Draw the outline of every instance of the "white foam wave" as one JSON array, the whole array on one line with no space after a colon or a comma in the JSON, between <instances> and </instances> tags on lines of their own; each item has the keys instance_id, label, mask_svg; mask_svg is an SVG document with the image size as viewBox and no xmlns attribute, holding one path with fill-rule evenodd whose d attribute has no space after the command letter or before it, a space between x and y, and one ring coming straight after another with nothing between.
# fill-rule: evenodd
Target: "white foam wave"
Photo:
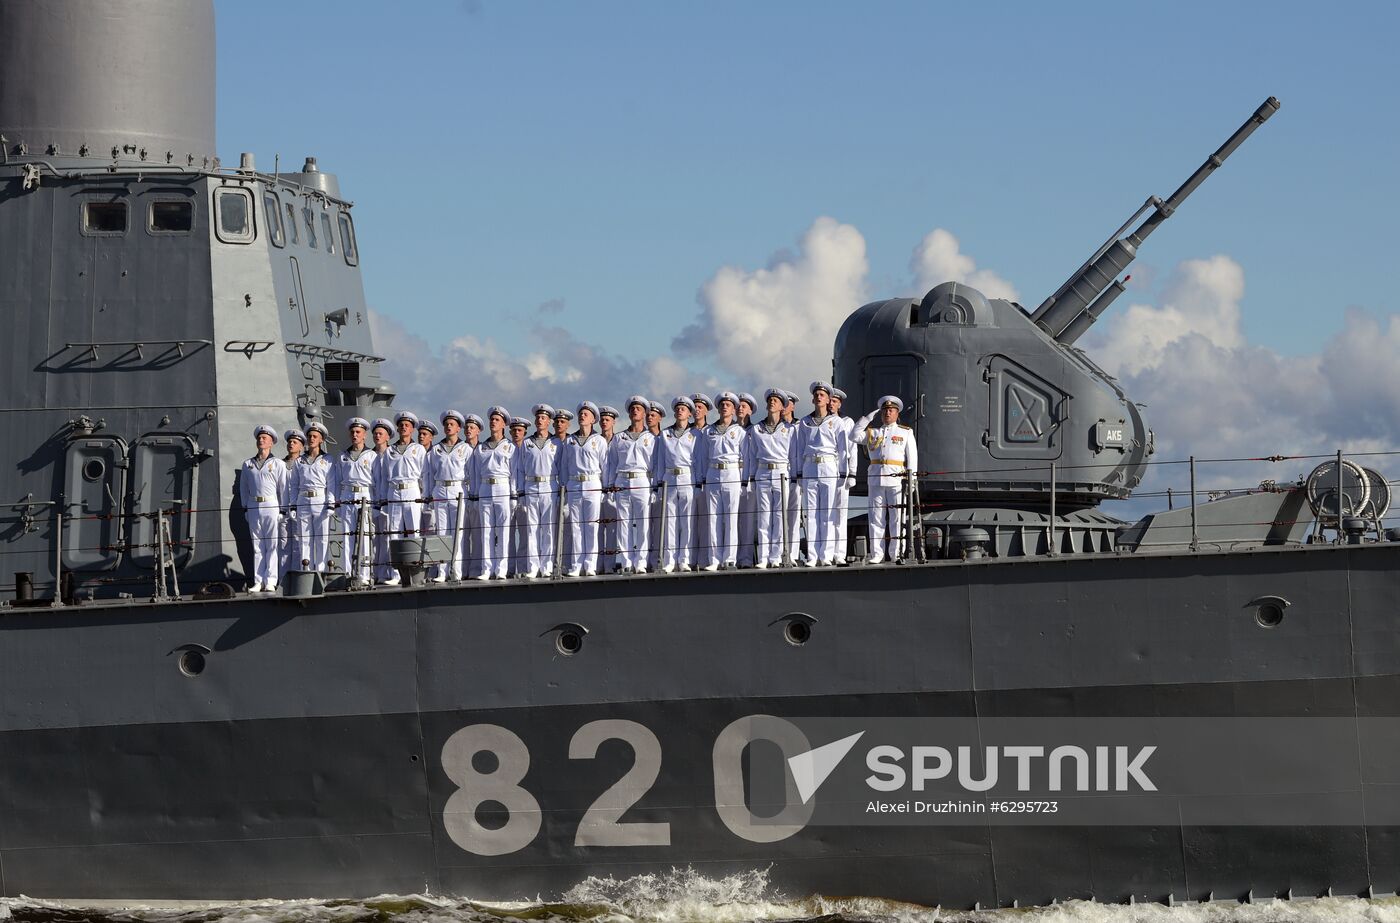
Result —
<instances>
[{"instance_id":1,"label":"white foam wave","mask_svg":"<svg viewBox=\"0 0 1400 923\"><path fill-rule=\"evenodd\" d=\"M190 903L126 906L106 901L101 907L22 898L0 900L0 921L7 923L795 923L800 920L815 923L1400 923L1400 898L1332 898L1241 904L1226 902L1169 907L1158 904L1119 905L1072 901L1048 907L975 911L932 908L873 898L789 897L771 887L767 869L711 878L688 868L627 878L591 877L569 889L560 900L500 904L436 895L385 895L361 901L275 900L196 905Z\"/></svg>"}]
</instances>

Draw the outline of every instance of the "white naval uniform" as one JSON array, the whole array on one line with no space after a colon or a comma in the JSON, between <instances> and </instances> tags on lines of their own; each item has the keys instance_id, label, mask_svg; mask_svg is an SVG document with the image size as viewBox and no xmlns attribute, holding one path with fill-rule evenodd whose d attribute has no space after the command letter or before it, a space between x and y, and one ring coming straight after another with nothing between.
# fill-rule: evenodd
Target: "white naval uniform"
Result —
<instances>
[{"instance_id":1,"label":"white naval uniform","mask_svg":"<svg viewBox=\"0 0 1400 923\"><path fill-rule=\"evenodd\" d=\"M665 483L662 533L664 550L661 560L662 568L689 567L692 561L695 485L696 479L693 474L696 450L700 440L695 427L689 426L682 430L673 425L662 430L655 456L655 468L657 479Z\"/></svg>"},{"instance_id":2,"label":"white naval uniform","mask_svg":"<svg viewBox=\"0 0 1400 923\"><path fill-rule=\"evenodd\" d=\"M389 552L390 522L388 508L389 490L386 476L389 452L387 448L382 451L374 450L375 458L373 463L372 500L374 508L374 523L373 566L375 579L381 581L395 579L397 572L390 562Z\"/></svg>"},{"instance_id":3,"label":"white naval uniform","mask_svg":"<svg viewBox=\"0 0 1400 923\"><path fill-rule=\"evenodd\" d=\"M295 467L301 456L293 459L286 455L281 459L288 472L280 498L281 506L281 515L278 521L277 562L277 573L279 581L300 562L305 550L299 547L301 532L298 523L298 510L292 484Z\"/></svg>"},{"instance_id":4,"label":"white naval uniform","mask_svg":"<svg viewBox=\"0 0 1400 923\"><path fill-rule=\"evenodd\" d=\"M842 477L838 484L837 499L838 506L835 518L835 560L840 564L848 559L848 544L847 540L850 494L854 475L857 469L857 450L851 439L855 424L853 418L837 415L844 427L847 439L847 449L841 469Z\"/></svg>"},{"instance_id":5,"label":"white naval uniform","mask_svg":"<svg viewBox=\"0 0 1400 923\"><path fill-rule=\"evenodd\" d=\"M448 559L432 567L432 578L459 580L463 577L464 528L469 524L463 520L467 495L470 489L468 468L473 454L470 446L460 438L453 446L444 440L435 444L429 452L424 471L424 487L429 501L428 510L431 515L433 534L450 537Z\"/></svg>"},{"instance_id":6,"label":"white naval uniform","mask_svg":"<svg viewBox=\"0 0 1400 923\"><path fill-rule=\"evenodd\" d=\"M737 564L741 567L751 567L755 562L754 548L755 536L755 517L754 472L749 468L747 459L742 457L740 471L741 488L737 526Z\"/></svg>"},{"instance_id":7,"label":"white naval uniform","mask_svg":"<svg viewBox=\"0 0 1400 923\"><path fill-rule=\"evenodd\" d=\"M337 456L333 472L331 492L337 503L337 510L343 536L341 548L341 565L344 572L354 578L364 581L371 579L373 512L370 502L372 498L375 452L370 448L365 448L356 453L348 448Z\"/></svg>"},{"instance_id":8,"label":"white naval uniform","mask_svg":"<svg viewBox=\"0 0 1400 923\"><path fill-rule=\"evenodd\" d=\"M420 529L422 508L421 500L422 496L421 483L423 468L426 458L426 450L415 441L405 445L399 443L391 444L381 458L390 539L401 538L418 533Z\"/></svg>"},{"instance_id":9,"label":"white naval uniform","mask_svg":"<svg viewBox=\"0 0 1400 923\"><path fill-rule=\"evenodd\" d=\"M814 414L808 414L796 426L793 441L793 468L801 473L803 485L803 503L807 545L806 564L832 564L836 561L835 520L838 509L837 487L843 473L847 448L847 432L839 417L829 414L819 420Z\"/></svg>"},{"instance_id":10,"label":"white naval uniform","mask_svg":"<svg viewBox=\"0 0 1400 923\"><path fill-rule=\"evenodd\" d=\"M540 575L549 576L553 573L558 510L556 501L558 490L557 464L560 442L549 435L541 437L536 433L526 437L516 454L516 491L520 498L520 512L523 522L524 553L520 566L526 576Z\"/></svg>"},{"instance_id":11,"label":"white naval uniform","mask_svg":"<svg viewBox=\"0 0 1400 923\"><path fill-rule=\"evenodd\" d=\"M255 455L243 463L239 478L239 496L246 516L252 542L253 564L250 582L250 589L276 589L278 581L278 525L282 510L287 478L287 466L281 459L271 456L260 462Z\"/></svg>"},{"instance_id":12,"label":"white naval uniform","mask_svg":"<svg viewBox=\"0 0 1400 923\"><path fill-rule=\"evenodd\" d=\"M289 474L289 492L296 510L297 555L292 562L292 569L324 572L328 561L331 513L329 489L334 467L332 459L323 451L313 459L308 451L299 458Z\"/></svg>"},{"instance_id":13,"label":"white naval uniform","mask_svg":"<svg viewBox=\"0 0 1400 923\"><path fill-rule=\"evenodd\" d=\"M734 566L737 560L739 507L741 494L740 468L745 450L745 430L736 422L726 427L718 423L707 426L701 438L701 447L697 453L702 459L705 502L706 531L705 566L721 565Z\"/></svg>"},{"instance_id":14,"label":"white naval uniform","mask_svg":"<svg viewBox=\"0 0 1400 923\"><path fill-rule=\"evenodd\" d=\"M616 489L612 496L617 518L618 559L623 568L645 572L648 558L649 522L653 461L657 440L651 432L644 429L636 433L627 430L615 433L609 447L607 472L610 486Z\"/></svg>"},{"instance_id":15,"label":"white naval uniform","mask_svg":"<svg viewBox=\"0 0 1400 923\"><path fill-rule=\"evenodd\" d=\"M917 446L913 429L897 422L888 426L868 426L872 414L858 421L853 438L854 443L865 445L869 456L867 479L869 498L868 518L870 543L869 563L899 560L902 555L903 521L904 514L903 491L907 472L917 472Z\"/></svg>"},{"instance_id":16,"label":"white naval uniform","mask_svg":"<svg viewBox=\"0 0 1400 923\"><path fill-rule=\"evenodd\" d=\"M481 568L477 575L504 578L508 570L511 514L513 501L515 445L504 435L499 441L485 440L478 443L473 462L472 478L479 504Z\"/></svg>"},{"instance_id":17,"label":"white naval uniform","mask_svg":"<svg viewBox=\"0 0 1400 923\"><path fill-rule=\"evenodd\" d=\"M771 427L766 419L750 426L748 432L746 470L752 472L755 513L755 534L757 545L757 563L772 566L781 565L783 557L784 514L788 485L791 479L791 444L795 427L780 420Z\"/></svg>"},{"instance_id":18,"label":"white naval uniform","mask_svg":"<svg viewBox=\"0 0 1400 923\"><path fill-rule=\"evenodd\" d=\"M559 476L566 488L571 546L569 574L575 576L581 574L596 575L598 563L599 514L601 506L602 477L606 461L608 442L595 430L585 438L579 432L571 433L567 438L560 456Z\"/></svg>"}]
</instances>

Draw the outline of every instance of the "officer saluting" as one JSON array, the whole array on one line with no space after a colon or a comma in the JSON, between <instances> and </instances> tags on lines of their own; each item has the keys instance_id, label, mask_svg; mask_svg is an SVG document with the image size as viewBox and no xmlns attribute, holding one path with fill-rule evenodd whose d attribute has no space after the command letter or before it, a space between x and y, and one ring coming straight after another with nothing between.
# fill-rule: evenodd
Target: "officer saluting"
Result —
<instances>
[{"instance_id":1,"label":"officer saluting","mask_svg":"<svg viewBox=\"0 0 1400 923\"><path fill-rule=\"evenodd\" d=\"M243 463L239 478L239 497L245 512L252 542L253 564L249 593L276 591L278 580L278 527L287 477L286 463L270 455L278 437L270 426L260 425L254 429L257 453Z\"/></svg>"},{"instance_id":2,"label":"officer saluting","mask_svg":"<svg viewBox=\"0 0 1400 923\"><path fill-rule=\"evenodd\" d=\"M902 400L893 394L880 398L879 409L864 416L856 423L853 441L865 445L869 456L867 477L869 496L869 532L871 544L870 564L899 560L902 555L903 509L901 490L907 476L917 476L917 447L912 428L899 424L898 417L903 408ZM878 413L880 424L871 427L870 422Z\"/></svg>"}]
</instances>

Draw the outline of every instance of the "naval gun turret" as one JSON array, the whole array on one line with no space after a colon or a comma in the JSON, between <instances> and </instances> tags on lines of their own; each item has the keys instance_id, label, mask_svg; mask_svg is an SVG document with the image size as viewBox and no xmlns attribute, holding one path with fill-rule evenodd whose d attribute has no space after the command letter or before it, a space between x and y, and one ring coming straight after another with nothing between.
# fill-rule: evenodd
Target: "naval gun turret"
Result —
<instances>
[{"instance_id":1,"label":"naval gun turret","mask_svg":"<svg viewBox=\"0 0 1400 923\"><path fill-rule=\"evenodd\" d=\"M1166 200L1153 196L1032 313L1013 302L988 298L974 288L954 281L937 285L920 299L898 298L866 304L843 323L834 343L835 382L852 396L850 408L864 412L884 393L902 394L907 402L900 420L915 429L920 461L919 486L923 501L949 513L975 509L1041 516L1054 507L1061 513L1080 514L1096 548L1110 541L1115 522L1091 509L1105 499L1126 499L1141 481L1154 439L1139 410L1113 379L1073 344L1125 288L1121 276L1145 239L1280 106L1271 96ZM1145 212L1147 216L1131 234L1126 232Z\"/></svg>"}]
</instances>

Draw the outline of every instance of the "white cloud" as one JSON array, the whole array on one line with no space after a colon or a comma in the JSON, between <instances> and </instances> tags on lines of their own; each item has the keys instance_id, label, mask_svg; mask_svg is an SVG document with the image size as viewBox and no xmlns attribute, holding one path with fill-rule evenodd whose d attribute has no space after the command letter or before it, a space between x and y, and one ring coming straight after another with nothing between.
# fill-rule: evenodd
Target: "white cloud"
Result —
<instances>
[{"instance_id":1,"label":"white cloud","mask_svg":"<svg viewBox=\"0 0 1400 923\"><path fill-rule=\"evenodd\" d=\"M1344 311L1341 324L1312 355L1286 356L1246 341L1240 323L1245 274L1227 255L1183 262L1169 278L1158 305L1135 304L1119 316L1107 318L1081 345L1111 373L1117 375L1129 397L1146 404L1145 417L1157 436L1157 461L1188 457L1256 459L1273 455L1321 455L1336 451L1357 452L1395 449L1400 422L1400 315L1377 316L1357 308ZM1268 478L1287 482L1312 470L1318 459L1288 459L1277 463L1252 461L1200 466L1197 482L1205 489L1244 488ZM1185 471L1158 465L1150 470L1144 491L1184 486ZM1400 473L1395 459L1378 458L1365 463L1393 477Z\"/></svg>"},{"instance_id":2,"label":"white cloud","mask_svg":"<svg viewBox=\"0 0 1400 923\"><path fill-rule=\"evenodd\" d=\"M916 298L940 283L951 281L970 285L988 297L1019 301L1019 295L1012 284L990 270L979 270L971 257L961 252L959 240L950 232L941 228L936 228L925 236L913 252L910 259L910 271L914 275Z\"/></svg>"},{"instance_id":3,"label":"white cloud","mask_svg":"<svg viewBox=\"0 0 1400 923\"><path fill-rule=\"evenodd\" d=\"M732 266L721 267L699 290L699 316L672 340L672 349L677 355L721 370L739 385L751 390L773 385L802 389L810 379L830 377L831 346L840 323L866 299L867 257L865 239L855 227L821 216L803 234L796 254L776 253L765 268L750 270Z\"/></svg>"}]
</instances>

